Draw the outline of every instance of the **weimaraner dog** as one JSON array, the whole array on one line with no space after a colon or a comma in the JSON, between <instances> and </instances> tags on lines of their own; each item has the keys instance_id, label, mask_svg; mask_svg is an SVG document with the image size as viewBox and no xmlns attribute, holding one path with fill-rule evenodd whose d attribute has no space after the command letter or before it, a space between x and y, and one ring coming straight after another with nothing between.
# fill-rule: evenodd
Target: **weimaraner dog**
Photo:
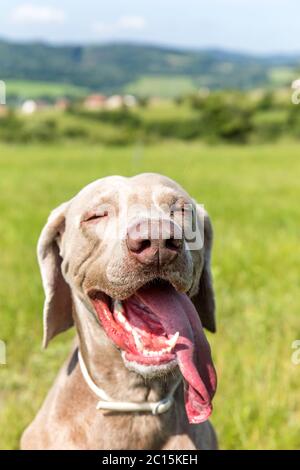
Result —
<instances>
[{"instance_id":1,"label":"weimaraner dog","mask_svg":"<svg viewBox=\"0 0 300 470\"><path fill-rule=\"evenodd\" d=\"M178 184L166 177L156 174L142 174L129 178L113 176L98 180L82 189L74 198L55 209L51 214L41 234L38 245L38 256L45 293L44 318L44 347L56 335L75 325L78 334L73 351L61 370L43 405L34 420L25 431L21 440L21 449L144 449L148 450L183 449L217 449L217 442L213 428L208 419L212 410L211 402L216 388L216 375L209 346L201 326L215 332L215 306L210 268L212 241L211 223L203 207L196 204Z\"/></svg>"}]
</instances>

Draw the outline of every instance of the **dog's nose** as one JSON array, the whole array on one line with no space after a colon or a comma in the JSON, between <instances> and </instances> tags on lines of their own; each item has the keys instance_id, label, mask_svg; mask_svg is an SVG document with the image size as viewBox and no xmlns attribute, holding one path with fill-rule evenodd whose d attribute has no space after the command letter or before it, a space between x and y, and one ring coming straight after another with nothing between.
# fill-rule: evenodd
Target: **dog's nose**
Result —
<instances>
[{"instance_id":1,"label":"dog's nose","mask_svg":"<svg viewBox=\"0 0 300 470\"><path fill-rule=\"evenodd\" d=\"M182 235L180 227L176 226L172 221L164 219L154 220L148 219L140 221L129 227L127 234L127 246L130 253L133 256L141 263L147 265L157 264L161 266L171 263L178 255L182 248Z\"/></svg>"}]
</instances>

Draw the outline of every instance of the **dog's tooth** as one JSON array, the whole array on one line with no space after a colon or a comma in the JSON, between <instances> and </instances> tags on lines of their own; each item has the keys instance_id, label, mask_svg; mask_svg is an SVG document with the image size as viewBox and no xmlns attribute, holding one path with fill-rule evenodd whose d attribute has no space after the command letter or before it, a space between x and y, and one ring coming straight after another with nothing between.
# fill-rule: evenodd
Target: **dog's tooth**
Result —
<instances>
[{"instance_id":1,"label":"dog's tooth","mask_svg":"<svg viewBox=\"0 0 300 470\"><path fill-rule=\"evenodd\" d=\"M115 315L120 323L124 324L125 323L125 319L124 318L120 313L121 312L115 312Z\"/></svg>"},{"instance_id":2,"label":"dog's tooth","mask_svg":"<svg viewBox=\"0 0 300 470\"><path fill-rule=\"evenodd\" d=\"M161 349L157 351L151 350L146 349L143 344L137 332L133 329L132 329L131 333L132 333L138 352L145 356L150 357L154 357L161 356L167 353L170 353L173 347L174 346L169 346L165 348Z\"/></svg>"},{"instance_id":3,"label":"dog's tooth","mask_svg":"<svg viewBox=\"0 0 300 470\"><path fill-rule=\"evenodd\" d=\"M179 332L177 332L169 338L165 340L167 346L157 351L146 349L144 345L140 335L137 330L137 329L132 327L125 316L123 315L122 310L122 303L119 301L114 301L114 311L117 318L119 322L123 325L126 330L132 334L136 347L138 352L145 356L150 357L154 357L161 356L165 354L170 353L176 344L179 337Z\"/></svg>"},{"instance_id":4,"label":"dog's tooth","mask_svg":"<svg viewBox=\"0 0 300 470\"><path fill-rule=\"evenodd\" d=\"M141 354L143 354L145 350L142 342L137 332L133 329L132 329L131 333L132 333L137 349Z\"/></svg>"},{"instance_id":5,"label":"dog's tooth","mask_svg":"<svg viewBox=\"0 0 300 470\"><path fill-rule=\"evenodd\" d=\"M115 311L122 312L123 310L123 305L121 301L116 299L115 299L113 304L114 310Z\"/></svg>"},{"instance_id":6,"label":"dog's tooth","mask_svg":"<svg viewBox=\"0 0 300 470\"><path fill-rule=\"evenodd\" d=\"M143 350L143 355L149 357L154 357L161 356L167 352L169 352L164 349L157 351L150 350L144 349Z\"/></svg>"},{"instance_id":7,"label":"dog's tooth","mask_svg":"<svg viewBox=\"0 0 300 470\"><path fill-rule=\"evenodd\" d=\"M167 345L168 343L168 348L172 348L170 350L174 348L176 344L179 337L179 332L176 332L172 337L167 340L166 341Z\"/></svg>"},{"instance_id":8,"label":"dog's tooth","mask_svg":"<svg viewBox=\"0 0 300 470\"><path fill-rule=\"evenodd\" d=\"M168 347L160 350L160 354L169 353L171 351L170 347Z\"/></svg>"},{"instance_id":9,"label":"dog's tooth","mask_svg":"<svg viewBox=\"0 0 300 470\"><path fill-rule=\"evenodd\" d=\"M171 352L172 348L171 347L168 347L164 348L159 351L159 355L160 355Z\"/></svg>"},{"instance_id":10,"label":"dog's tooth","mask_svg":"<svg viewBox=\"0 0 300 470\"><path fill-rule=\"evenodd\" d=\"M113 312L115 316L118 320L124 327L128 332L132 333L132 328L130 324L127 320L125 316L119 311L117 310Z\"/></svg>"}]
</instances>

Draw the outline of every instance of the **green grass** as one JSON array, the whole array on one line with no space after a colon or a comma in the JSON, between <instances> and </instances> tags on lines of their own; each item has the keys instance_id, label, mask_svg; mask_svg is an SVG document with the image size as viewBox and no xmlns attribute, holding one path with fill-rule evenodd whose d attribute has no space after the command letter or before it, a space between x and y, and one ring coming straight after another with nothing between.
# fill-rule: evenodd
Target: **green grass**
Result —
<instances>
[{"instance_id":1,"label":"green grass","mask_svg":"<svg viewBox=\"0 0 300 470\"><path fill-rule=\"evenodd\" d=\"M78 98L82 97L89 93L88 89L70 84L63 83L41 82L36 81L16 80L6 80L6 92L8 96L12 95L16 95L21 97L25 99L36 99L41 98L46 96L52 98L57 98L67 96Z\"/></svg>"},{"instance_id":2,"label":"green grass","mask_svg":"<svg viewBox=\"0 0 300 470\"><path fill-rule=\"evenodd\" d=\"M7 342L7 366L0 366L0 449L17 448L21 432L34 416L69 349L72 332L59 336L45 353L41 351L43 293L35 256L37 238L50 210L63 201L69 198L85 184L99 177L110 174L128 175L149 170L165 173L182 183L191 194L206 206L212 217L215 229L215 245L213 263L218 309L218 334L209 336L219 376L219 384L213 417L222 449L257 449L300 448L299 424L300 420L299 368L291 363L291 342L300 338L299 264L300 174L299 146L291 143L245 147L207 147L200 144L163 143L145 148L138 146L119 148L76 145L55 146L0 146L1 196L0 241L1 245L0 300L1 321L0 338Z\"/></svg>"}]
</instances>

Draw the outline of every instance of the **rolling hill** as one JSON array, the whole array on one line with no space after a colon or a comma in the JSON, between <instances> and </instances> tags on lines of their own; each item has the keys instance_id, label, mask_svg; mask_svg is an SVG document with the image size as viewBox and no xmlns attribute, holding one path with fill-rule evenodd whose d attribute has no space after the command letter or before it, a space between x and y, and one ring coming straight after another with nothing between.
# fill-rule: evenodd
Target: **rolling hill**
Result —
<instances>
[{"instance_id":1,"label":"rolling hill","mask_svg":"<svg viewBox=\"0 0 300 470\"><path fill-rule=\"evenodd\" d=\"M96 90L103 93L130 92L142 95L158 94L175 96L202 87L217 88L237 88L241 89L288 84L298 76L296 72L300 65L300 56L270 56L264 57L218 50L187 50L147 45L127 44L123 43L96 45L55 46L43 43L16 43L0 40L0 80L19 82L23 81L48 82L54 84L68 84L83 89Z\"/></svg>"}]
</instances>

